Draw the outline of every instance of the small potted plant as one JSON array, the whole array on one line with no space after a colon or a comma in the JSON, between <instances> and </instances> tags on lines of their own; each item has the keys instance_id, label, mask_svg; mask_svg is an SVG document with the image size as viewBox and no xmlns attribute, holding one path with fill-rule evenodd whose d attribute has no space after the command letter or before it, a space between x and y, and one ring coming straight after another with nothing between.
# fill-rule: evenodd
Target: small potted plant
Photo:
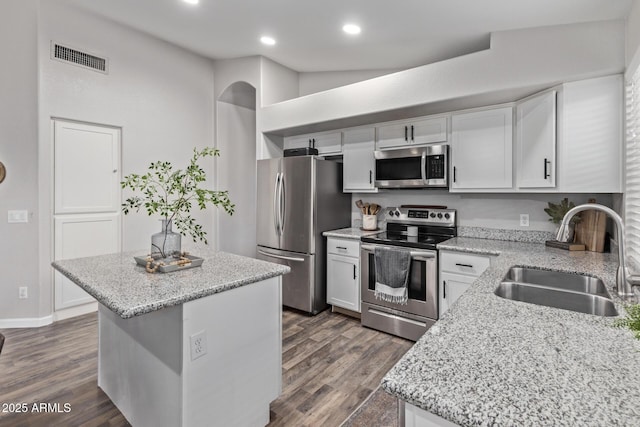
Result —
<instances>
[{"instance_id":1,"label":"small potted plant","mask_svg":"<svg viewBox=\"0 0 640 427\"><path fill-rule=\"evenodd\" d=\"M569 201L568 198L563 198L560 203L556 204L548 201L548 207L543 210L550 216L549 221L550 221L557 225L556 230L556 235L560 224L568 211L575 207L574 203ZM565 230L565 235L561 237L563 242L572 241L574 236L575 226L580 220L579 213L571 218L569 225Z\"/></svg>"},{"instance_id":2,"label":"small potted plant","mask_svg":"<svg viewBox=\"0 0 640 427\"><path fill-rule=\"evenodd\" d=\"M191 209L196 205L201 209L205 209L209 205L223 208L228 214L233 215L235 205L231 202L227 191L217 191L206 189L202 185L206 180L206 172L197 164L200 159L210 156L219 156L219 150L211 147L206 147L201 150L195 149L189 165L185 170L180 169L174 170L172 164L166 161L159 161L151 163L146 174L132 174L125 176L121 184L123 189L129 188L137 194L127 199L122 205L122 210L125 215L134 210L138 211L143 207L149 216L156 214L161 217L162 225L161 231L152 236L151 251L151 256L154 260L170 258L181 254L181 235L190 235L195 243L199 240L207 244L206 234L201 225L197 224L191 215ZM171 225L175 225L179 233L173 232Z\"/></svg>"}]
</instances>

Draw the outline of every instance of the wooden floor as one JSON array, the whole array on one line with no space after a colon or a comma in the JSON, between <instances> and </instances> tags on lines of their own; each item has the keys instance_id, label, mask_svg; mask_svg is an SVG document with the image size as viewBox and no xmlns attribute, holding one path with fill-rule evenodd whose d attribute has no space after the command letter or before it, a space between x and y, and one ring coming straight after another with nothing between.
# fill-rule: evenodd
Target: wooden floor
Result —
<instances>
[{"instance_id":1,"label":"wooden floor","mask_svg":"<svg viewBox=\"0 0 640 427\"><path fill-rule=\"evenodd\" d=\"M412 342L361 327L358 319L327 311L313 317L286 310L283 315L283 393L271 406L271 426L339 426L360 403L375 389L386 372L412 346ZM97 386L97 314L90 314L39 328L1 330L7 339L0 358L0 426L22 427L41 426L129 426L127 422L118 410ZM16 412L15 404L26 404L27 412ZM34 411L34 403L41 412ZM49 407L38 406L42 402Z\"/></svg>"}]
</instances>

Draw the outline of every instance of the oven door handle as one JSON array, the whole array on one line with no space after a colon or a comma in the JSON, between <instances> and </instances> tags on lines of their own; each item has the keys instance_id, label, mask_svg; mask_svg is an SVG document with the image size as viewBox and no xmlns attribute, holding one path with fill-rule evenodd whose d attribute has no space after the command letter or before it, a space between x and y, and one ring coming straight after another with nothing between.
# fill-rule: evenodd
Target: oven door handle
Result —
<instances>
[{"instance_id":1,"label":"oven door handle","mask_svg":"<svg viewBox=\"0 0 640 427\"><path fill-rule=\"evenodd\" d=\"M410 251L410 254L413 259L421 261L425 261L436 258L436 254L434 253L420 251ZM361 249L368 252L373 252L376 246L370 245L361 245ZM391 246L377 246L380 247L387 248L391 248Z\"/></svg>"}]
</instances>

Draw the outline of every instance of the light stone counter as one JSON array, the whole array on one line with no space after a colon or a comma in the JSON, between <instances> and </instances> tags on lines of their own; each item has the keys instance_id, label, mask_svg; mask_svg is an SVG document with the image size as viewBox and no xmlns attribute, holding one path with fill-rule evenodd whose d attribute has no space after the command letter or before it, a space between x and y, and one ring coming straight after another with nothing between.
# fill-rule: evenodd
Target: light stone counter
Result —
<instances>
[{"instance_id":1,"label":"light stone counter","mask_svg":"<svg viewBox=\"0 0 640 427\"><path fill-rule=\"evenodd\" d=\"M340 229L323 232L323 236L327 237L346 238L344 239L360 240L361 237L374 235L382 232L384 230L374 230L370 231L355 227L353 227Z\"/></svg>"},{"instance_id":2,"label":"light stone counter","mask_svg":"<svg viewBox=\"0 0 640 427\"><path fill-rule=\"evenodd\" d=\"M137 265L132 256L145 256L142 252L127 252L53 262L55 268L95 298L102 304L123 318L129 318L236 288L266 279L288 273L290 268L285 266L227 253L204 249L196 254L205 259L202 266L169 273L147 273L143 267Z\"/></svg>"},{"instance_id":3,"label":"light stone counter","mask_svg":"<svg viewBox=\"0 0 640 427\"><path fill-rule=\"evenodd\" d=\"M494 291L510 266L530 266L590 274L603 279L621 314L625 313L613 288L617 263L616 255L587 252L571 252L546 247L542 244L510 242L458 237L438 245L439 249L494 255L499 254L493 265L486 270L446 313L383 378L382 386L386 391L411 404L459 425L537 426L564 425L571 426L640 425L640 343L629 330L612 327L613 319L513 301L496 296Z\"/></svg>"},{"instance_id":4,"label":"light stone counter","mask_svg":"<svg viewBox=\"0 0 640 427\"><path fill-rule=\"evenodd\" d=\"M141 253L130 252L54 262L53 266L99 301L98 385L132 425L168 427L215 425L252 427L268 424L270 417L269 404L280 395L282 388L282 275L289 272L289 267L208 249L193 252L205 259L202 266L169 273L147 273L144 267L137 266L133 256Z\"/></svg>"}]
</instances>

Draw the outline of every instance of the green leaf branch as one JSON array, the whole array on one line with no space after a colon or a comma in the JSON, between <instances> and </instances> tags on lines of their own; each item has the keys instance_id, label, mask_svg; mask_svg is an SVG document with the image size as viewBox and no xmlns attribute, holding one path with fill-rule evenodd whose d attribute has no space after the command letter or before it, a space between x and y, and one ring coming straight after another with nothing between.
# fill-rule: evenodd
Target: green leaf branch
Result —
<instances>
[{"instance_id":1,"label":"green leaf branch","mask_svg":"<svg viewBox=\"0 0 640 427\"><path fill-rule=\"evenodd\" d=\"M627 313L626 317L622 319L618 319L614 322L614 326L622 328L627 328L631 330L635 335L636 339L640 339L640 304L631 304L624 307Z\"/></svg>"},{"instance_id":2,"label":"green leaf branch","mask_svg":"<svg viewBox=\"0 0 640 427\"><path fill-rule=\"evenodd\" d=\"M167 221L167 232L170 222L174 224L179 232L185 236L190 235L195 243L199 240L207 244L206 234L201 225L197 224L191 215L191 210L196 204L201 211L211 205L224 209L229 215L233 214L235 206L230 200L228 191L216 191L202 188L202 183L206 181L206 173L198 163L201 158L219 156L219 150L211 147L206 147L201 150L194 149L193 155L187 168L174 170L172 163L165 161L152 162L148 168L148 172L142 175L136 174L127 175L121 183L123 189L129 188L137 194L127 199L122 205L122 210L125 215L132 211L138 212L142 207L150 215L158 214Z\"/></svg>"}]
</instances>

